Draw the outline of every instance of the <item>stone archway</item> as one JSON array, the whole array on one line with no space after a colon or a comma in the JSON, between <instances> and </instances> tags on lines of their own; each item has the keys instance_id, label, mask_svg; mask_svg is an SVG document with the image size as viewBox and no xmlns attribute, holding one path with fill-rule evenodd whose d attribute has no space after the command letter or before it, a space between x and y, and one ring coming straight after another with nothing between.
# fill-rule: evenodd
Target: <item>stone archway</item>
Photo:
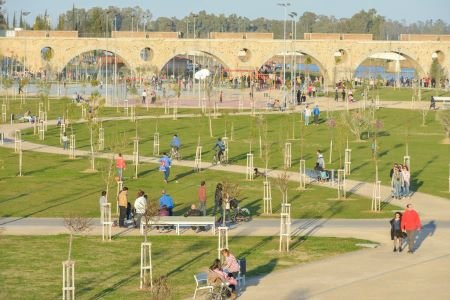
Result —
<instances>
[{"instance_id":1,"label":"stone archway","mask_svg":"<svg viewBox=\"0 0 450 300\"><path fill-rule=\"evenodd\" d=\"M179 64L175 58L178 58L179 61L183 61L189 65L189 64L193 65L183 72L187 75L186 71L191 75L194 69L194 56L196 68L207 68L216 73L221 73L225 70L229 68L223 59L222 59L208 51L200 50L186 50L184 51L173 51L171 55L167 55L163 58L160 58L160 63L157 69L162 73L166 73L169 75L173 75L174 73L177 75L181 75L180 72Z\"/></svg>"}]
</instances>

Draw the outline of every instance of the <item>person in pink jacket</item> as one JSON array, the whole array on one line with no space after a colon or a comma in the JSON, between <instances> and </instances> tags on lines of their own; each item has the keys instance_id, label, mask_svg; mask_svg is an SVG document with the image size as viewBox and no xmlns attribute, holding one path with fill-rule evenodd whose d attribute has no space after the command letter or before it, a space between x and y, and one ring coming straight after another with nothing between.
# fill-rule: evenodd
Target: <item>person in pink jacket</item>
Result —
<instances>
[{"instance_id":1,"label":"person in pink jacket","mask_svg":"<svg viewBox=\"0 0 450 300\"><path fill-rule=\"evenodd\" d=\"M401 223L401 228L404 233L405 231L407 235L408 245L408 253L413 253L414 251L414 244L417 231L420 231L421 227L421 222L418 213L413 209L413 205L411 204L407 204L406 209L402 216Z\"/></svg>"},{"instance_id":2,"label":"person in pink jacket","mask_svg":"<svg viewBox=\"0 0 450 300\"><path fill-rule=\"evenodd\" d=\"M120 181L124 180L123 179L123 170L126 169L126 163L121 153L119 153L117 159L116 157L116 162L117 174L119 178Z\"/></svg>"}]
</instances>

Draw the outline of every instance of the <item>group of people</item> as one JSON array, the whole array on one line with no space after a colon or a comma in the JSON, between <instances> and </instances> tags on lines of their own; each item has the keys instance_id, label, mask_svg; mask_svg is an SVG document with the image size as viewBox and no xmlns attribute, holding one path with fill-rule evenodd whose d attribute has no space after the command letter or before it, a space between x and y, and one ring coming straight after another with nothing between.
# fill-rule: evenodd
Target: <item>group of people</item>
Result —
<instances>
[{"instance_id":1,"label":"group of people","mask_svg":"<svg viewBox=\"0 0 450 300\"><path fill-rule=\"evenodd\" d=\"M215 259L208 271L208 283L214 287L215 293L223 293L227 297L231 299L236 299L237 297L236 289L238 284L237 279L240 269L240 265L234 255L232 255L228 249L222 249L221 252L224 258L223 264L220 259Z\"/></svg>"},{"instance_id":2,"label":"group of people","mask_svg":"<svg viewBox=\"0 0 450 300\"><path fill-rule=\"evenodd\" d=\"M395 163L393 167L390 172L391 183L392 191L392 198L401 199L405 197L410 198L410 177L411 177L409 169L407 165L403 165L401 164Z\"/></svg>"},{"instance_id":3,"label":"group of people","mask_svg":"<svg viewBox=\"0 0 450 300\"><path fill-rule=\"evenodd\" d=\"M311 123L310 122L311 115L314 119L314 124L317 125L319 124L320 114L320 110L318 105L317 105L311 110L308 104L306 106L303 112L304 120L304 125L307 126Z\"/></svg>"},{"instance_id":4,"label":"group of people","mask_svg":"<svg viewBox=\"0 0 450 300\"><path fill-rule=\"evenodd\" d=\"M137 228L140 226L141 220L144 215L148 214L149 202L148 196L144 191L140 189L137 193L136 198L133 206L129 201L129 189L125 185L122 189L117 196L117 200L119 209L119 221L118 223L119 227L127 227L124 222L127 220L132 220L133 225ZM163 190L159 199L159 205L158 216L172 216L173 214L174 202L170 195L165 192L167 191ZM103 191L99 201L100 207L107 202L106 197L106 191ZM149 212L152 214L155 212Z\"/></svg>"},{"instance_id":5,"label":"group of people","mask_svg":"<svg viewBox=\"0 0 450 300\"><path fill-rule=\"evenodd\" d=\"M415 249L415 241L417 233L421 231L421 223L420 218L418 214L413 208L413 204L407 204L406 209L403 213L399 212L396 212L393 219L390 220L391 228L391 239L394 243L393 252L402 252L404 248L403 245L403 241L406 237L408 246L408 253L414 253Z\"/></svg>"}]
</instances>

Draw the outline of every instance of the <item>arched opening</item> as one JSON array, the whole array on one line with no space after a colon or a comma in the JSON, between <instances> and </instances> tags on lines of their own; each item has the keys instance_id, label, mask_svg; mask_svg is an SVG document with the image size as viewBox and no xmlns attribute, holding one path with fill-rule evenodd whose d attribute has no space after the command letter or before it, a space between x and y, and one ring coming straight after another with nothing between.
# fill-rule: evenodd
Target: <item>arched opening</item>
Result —
<instances>
[{"instance_id":1,"label":"arched opening","mask_svg":"<svg viewBox=\"0 0 450 300\"><path fill-rule=\"evenodd\" d=\"M216 80L226 78L228 73L228 69L224 63L217 57L207 52L193 50L175 54L163 67L160 72L161 76L166 78L192 80L195 73L203 69L209 70L211 78Z\"/></svg>"},{"instance_id":2,"label":"arched opening","mask_svg":"<svg viewBox=\"0 0 450 300\"><path fill-rule=\"evenodd\" d=\"M260 88L267 88L271 87L280 88L283 84L283 78L286 78L286 86L289 88L294 85L296 89L302 89L312 85L318 88L323 88L326 83L324 79L325 70L321 63L311 55L301 51L289 51L287 53L282 52L275 55L269 59L258 69L257 76Z\"/></svg>"},{"instance_id":3,"label":"arched opening","mask_svg":"<svg viewBox=\"0 0 450 300\"><path fill-rule=\"evenodd\" d=\"M78 81L92 81L105 82L119 79L120 81L130 75L130 70L124 59L115 53L104 49L97 49L95 50L87 51L80 54L71 59L64 67L61 72L61 80Z\"/></svg>"},{"instance_id":4,"label":"arched opening","mask_svg":"<svg viewBox=\"0 0 450 300\"><path fill-rule=\"evenodd\" d=\"M366 82L370 85L376 85L374 84L389 86L412 86L415 79L418 79L419 74L423 74L423 71L418 64L418 63L408 56L400 52L392 51L388 51L384 52L376 52L372 53L359 64L354 73L354 81L356 85L360 85Z\"/></svg>"}]
</instances>

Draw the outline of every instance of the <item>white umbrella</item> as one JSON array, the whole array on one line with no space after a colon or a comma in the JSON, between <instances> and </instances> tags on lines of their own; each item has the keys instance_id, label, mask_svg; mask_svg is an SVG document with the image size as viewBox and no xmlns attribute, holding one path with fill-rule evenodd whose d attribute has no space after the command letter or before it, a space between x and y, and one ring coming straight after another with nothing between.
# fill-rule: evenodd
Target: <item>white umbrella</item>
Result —
<instances>
[{"instance_id":1,"label":"white umbrella","mask_svg":"<svg viewBox=\"0 0 450 300\"><path fill-rule=\"evenodd\" d=\"M194 78L198 80L202 80L206 79L206 77L210 76L210 71L207 69L202 69L200 70L194 74Z\"/></svg>"}]
</instances>

